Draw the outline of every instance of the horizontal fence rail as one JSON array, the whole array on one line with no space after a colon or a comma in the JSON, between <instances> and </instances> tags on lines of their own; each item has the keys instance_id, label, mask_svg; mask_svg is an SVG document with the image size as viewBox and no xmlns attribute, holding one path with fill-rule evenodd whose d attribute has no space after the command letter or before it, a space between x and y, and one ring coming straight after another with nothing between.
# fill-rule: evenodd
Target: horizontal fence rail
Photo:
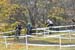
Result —
<instances>
[{"instance_id":1,"label":"horizontal fence rail","mask_svg":"<svg viewBox=\"0 0 75 50\"><path fill-rule=\"evenodd\" d=\"M31 30L45 30L51 28L63 28L70 27L74 27L75 25L68 25L64 26L53 26L41 28L36 28Z\"/></svg>"}]
</instances>

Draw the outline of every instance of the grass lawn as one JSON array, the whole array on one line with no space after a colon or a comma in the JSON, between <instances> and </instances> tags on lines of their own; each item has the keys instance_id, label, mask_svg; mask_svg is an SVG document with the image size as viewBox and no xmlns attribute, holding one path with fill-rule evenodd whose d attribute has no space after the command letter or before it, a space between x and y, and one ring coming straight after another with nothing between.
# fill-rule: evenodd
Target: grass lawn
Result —
<instances>
[{"instance_id":1,"label":"grass lawn","mask_svg":"<svg viewBox=\"0 0 75 50\"><path fill-rule=\"evenodd\" d=\"M4 48L6 47L2 44L0 44L0 50L26 50L26 49L25 45L21 45L15 44L13 45L9 45L8 48ZM42 47L38 46L40 47L34 46L29 46L29 49L27 50L59 50L61 49L58 47ZM62 49L61 50L75 50L75 47L62 47Z\"/></svg>"}]
</instances>

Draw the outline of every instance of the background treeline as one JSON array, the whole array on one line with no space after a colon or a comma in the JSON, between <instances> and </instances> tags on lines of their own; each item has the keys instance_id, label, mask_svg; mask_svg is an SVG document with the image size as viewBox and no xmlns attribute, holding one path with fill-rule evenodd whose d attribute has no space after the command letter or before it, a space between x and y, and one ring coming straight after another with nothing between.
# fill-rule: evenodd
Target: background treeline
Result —
<instances>
[{"instance_id":1,"label":"background treeline","mask_svg":"<svg viewBox=\"0 0 75 50\"><path fill-rule=\"evenodd\" d=\"M74 24L72 21L72 17L74 20L75 16L75 2L74 4L75 0L0 0L0 31L4 31L13 30L17 24L19 20L22 24L24 28L28 22L33 23L31 24L35 27L44 27L47 25L45 25L47 18L50 18L54 23L54 25L67 25Z\"/></svg>"}]
</instances>

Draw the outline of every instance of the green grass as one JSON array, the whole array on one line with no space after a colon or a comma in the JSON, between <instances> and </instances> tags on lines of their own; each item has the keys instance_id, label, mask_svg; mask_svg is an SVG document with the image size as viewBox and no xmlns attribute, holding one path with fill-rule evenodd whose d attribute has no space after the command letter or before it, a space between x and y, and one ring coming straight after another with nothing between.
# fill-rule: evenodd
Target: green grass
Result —
<instances>
[{"instance_id":1,"label":"green grass","mask_svg":"<svg viewBox=\"0 0 75 50\"><path fill-rule=\"evenodd\" d=\"M5 48L5 46L0 44L0 48L2 48L0 50L26 50L26 46L25 45L21 45L15 44L13 45L9 45L8 48ZM29 49L27 50L60 50L60 48L58 47L42 47L32 46L28 46ZM62 47L61 50L75 50L75 47Z\"/></svg>"}]
</instances>

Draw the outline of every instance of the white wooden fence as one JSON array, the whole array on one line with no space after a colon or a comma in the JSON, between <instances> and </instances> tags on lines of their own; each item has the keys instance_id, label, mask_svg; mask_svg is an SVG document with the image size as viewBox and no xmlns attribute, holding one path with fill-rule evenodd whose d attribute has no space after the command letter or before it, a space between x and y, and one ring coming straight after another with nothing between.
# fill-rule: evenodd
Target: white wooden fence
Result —
<instances>
[{"instance_id":1,"label":"white wooden fence","mask_svg":"<svg viewBox=\"0 0 75 50\"><path fill-rule=\"evenodd\" d=\"M51 38L49 37L54 38L58 38L59 40L59 44L51 44L47 45L43 44L32 44L28 43L28 37L35 37L33 38L37 37L32 35L18 36L18 37L22 38L20 37L25 37L26 39L25 46L26 44L26 50L28 50L29 46L28 48L29 45L34 46L59 46L60 48L60 50L61 50L61 47L70 47L75 46L75 44L71 45L70 44L66 45L62 45L61 43L62 41L60 40L65 39L69 39L71 43L71 39L75 39L74 37L71 37L71 35L75 35L75 34L71 34L71 32L75 32L75 30L68 30L56 31L50 31L49 28L51 27L47 27L45 28L41 28L31 29L34 30L43 30L45 31L41 33L44 33L44 36L40 37L37 38ZM49 35L45 36L47 35L45 34L50 32L68 32L69 34L69 38L63 37L62 36L62 35L66 35L67 34L57 35ZM12 43L7 43L7 38L11 37L14 38L16 36L0 36L0 38L4 38L6 40L2 43L4 43L6 47L7 48L9 44L10 44ZM55 28L68 27L75 26L75 25L69 25L67 26L53 26L50 28ZM3 34L4 33L15 32L15 30L7 32L0 32ZM35 32L35 34L36 34L36 33ZM38 34L38 33L37 32L37 34Z\"/></svg>"}]
</instances>

